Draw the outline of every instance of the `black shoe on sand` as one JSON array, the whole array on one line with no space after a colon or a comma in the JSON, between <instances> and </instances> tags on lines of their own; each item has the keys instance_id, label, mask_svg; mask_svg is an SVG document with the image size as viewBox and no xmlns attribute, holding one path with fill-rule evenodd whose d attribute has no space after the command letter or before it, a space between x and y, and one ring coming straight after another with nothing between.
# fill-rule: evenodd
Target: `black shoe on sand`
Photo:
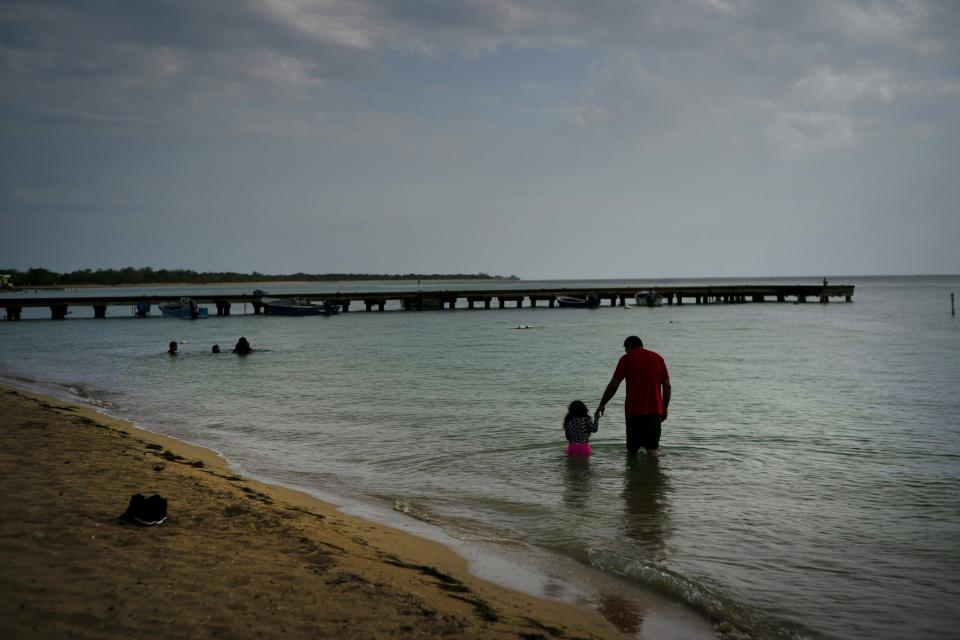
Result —
<instances>
[{"instance_id":1,"label":"black shoe on sand","mask_svg":"<svg viewBox=\"0 0 960 640\"><path fill-rule=\"evenodd\" d=\"M131 497L128 507L119 517L123 521L143 526L148 526L160 524L165 521L167 514L167 500L156 494L147 498L140 494L136 494Z\"/></svg>"}]
</instances>

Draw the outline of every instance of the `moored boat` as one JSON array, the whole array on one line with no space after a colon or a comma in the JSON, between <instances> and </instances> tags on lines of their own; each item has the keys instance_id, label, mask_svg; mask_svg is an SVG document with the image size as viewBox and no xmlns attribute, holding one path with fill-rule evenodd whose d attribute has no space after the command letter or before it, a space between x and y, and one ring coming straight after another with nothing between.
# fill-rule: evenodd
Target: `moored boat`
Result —
<instances>
[{"instance_id":1,"label":"moored boat","mask_svg":"<svg viewBox=\"0 0 960 640\"><path fill-rule=\"evenodd\" d=\"M206 318L208 314L207 308L198 306L194 299L187 297L183 297L178 301L174 302L162 303L158 306L164 316L176 317L186 319L193 319Z\"/></svg>"},{"instance_id":2,"label":"moored boat","mask_svg":"<svg viewBox=\"0 0 960 640\"><path fill-rule=\"evenodd\" d=\"M657 293L655 289L640 291L635 294L635 299L638 306L658 307L663 304L663 297L661 294Z\"/></svg>"},{"instance_id":3,"label":"moored boat","mask_svg":"<svg viewBox=\"0 0 960 640\"><path fill-rule=\"evenodd\" d=\"M304 298L289 298L261 297L260 301L263 305L264 313L271 315L302 316L309 315L330 315L338 313L340 309L339 305L323 300L315 302Z\"/></svg>"},{"instance_id":4,"label":"moored boat","mask_svg":"<svg viewBox=\"0 0 960 640\"><path fill-rule=\"evenodd\" d=\"M600 300L598 295L592 293L581 297L573 296L557 296L556 299L557 303L560 307L573 308L597 308L600 304Z\"/></svg>"}]
</instances>

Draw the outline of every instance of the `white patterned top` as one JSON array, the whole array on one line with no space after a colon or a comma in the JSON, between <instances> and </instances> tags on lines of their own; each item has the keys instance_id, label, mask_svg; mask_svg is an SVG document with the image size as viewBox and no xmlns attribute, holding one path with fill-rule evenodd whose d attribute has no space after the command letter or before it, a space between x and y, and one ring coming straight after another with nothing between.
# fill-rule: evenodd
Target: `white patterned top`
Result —
<instances>
[{"instance_id":1,"label":"white patterned top","mask_svg":"<svg viewBox=\"0 0 960 640\"><path fill-rule=\"evenodd\" d=\"M591 433L597 432L597 427L590 418L589 416L577 416L573 417L567 416L564 421L564 428L566 439L572 443L588 443Z\"/></svg>"}]
</instances>

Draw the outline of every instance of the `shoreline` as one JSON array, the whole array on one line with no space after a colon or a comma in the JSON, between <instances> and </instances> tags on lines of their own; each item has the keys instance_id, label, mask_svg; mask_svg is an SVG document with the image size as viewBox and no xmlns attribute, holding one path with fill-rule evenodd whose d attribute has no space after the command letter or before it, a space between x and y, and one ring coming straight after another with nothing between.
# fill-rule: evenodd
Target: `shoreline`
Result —
<instances>
[{"instance_id":1,"label":"shoreline","mask_svg":"<svg viewBox=\"0 0 960 640\"><path fill-rule=\"evenodd\" d=\"M254 635L296 637L359 635L363 637L558 637L571 635L591 638L686 637L688 629L661 618L632 634L629 606L607 612L514 590L471 573L468 560L445 544L365 517L351 515L305 492L238 476L216 452L136 427L83 406L0 383L0 409L11 418L0 432L3 437L0 532L7 543L0 555L6 566L3 591L13 596L0 606L4 628L25 637L57 636L73 632L118 637L142 632L162 638L162 628L130 628L157 618L153 610L178 623L176 636ZM118 518L133 493L158 493L169 500L169 520L162 525L144 528L120 524ZM194 585L185 603L180 585ZM700 620L699 631L710 631L709 623ZM260 602L275 603L267 613Z\"/></svg>"}]
</instances>

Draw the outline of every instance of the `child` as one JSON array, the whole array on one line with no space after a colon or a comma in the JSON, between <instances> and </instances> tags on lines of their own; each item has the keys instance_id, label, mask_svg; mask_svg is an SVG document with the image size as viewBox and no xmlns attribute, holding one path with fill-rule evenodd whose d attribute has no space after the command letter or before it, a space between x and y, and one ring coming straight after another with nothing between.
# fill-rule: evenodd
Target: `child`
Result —
<instances>
[{"instance_id":1,"label":"child","mask_svg":"<svg viewBox=\"0 0 960 640\"><path fill-rule=\"evenodd\" d=\"M591 456L591 448L589 444L590 434L597 431L598 425L590 419L588 407L581 401L577 400L569 404L568 411L563 424L566 438L569 444L566 451L568 456Z\"/></svg>"}]
</instances>

